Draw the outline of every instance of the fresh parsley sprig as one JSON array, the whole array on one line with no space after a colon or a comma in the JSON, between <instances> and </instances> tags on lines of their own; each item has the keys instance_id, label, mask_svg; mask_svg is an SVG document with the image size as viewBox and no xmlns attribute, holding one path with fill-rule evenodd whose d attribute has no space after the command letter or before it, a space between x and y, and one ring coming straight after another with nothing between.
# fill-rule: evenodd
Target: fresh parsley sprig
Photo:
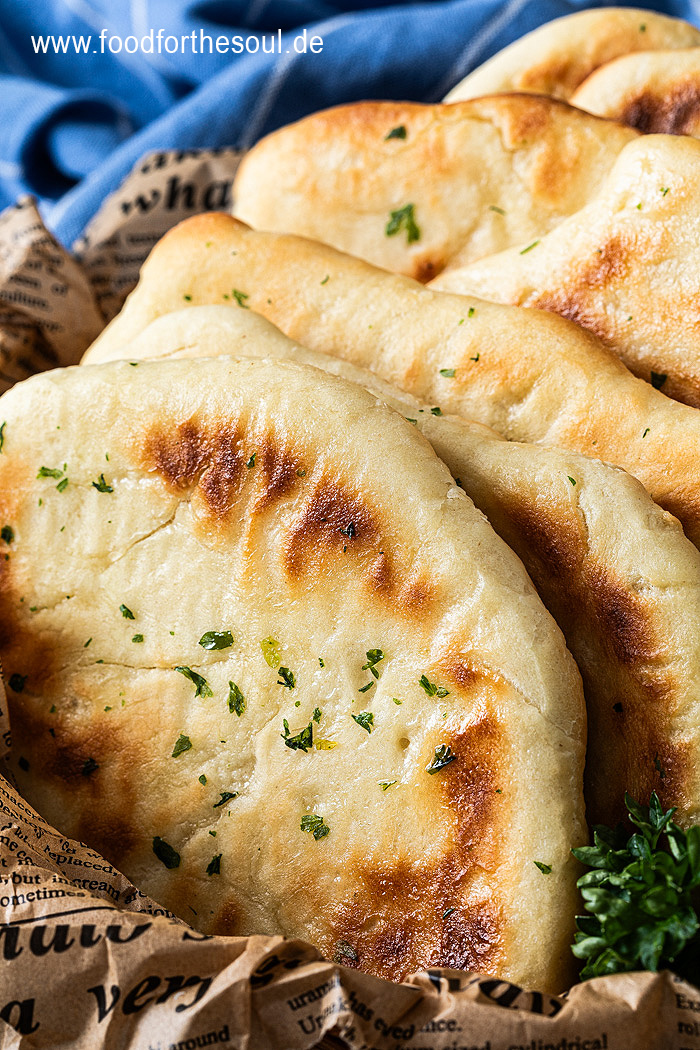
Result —
<instances>
[{"instance_id":1,"label":"fresh parsley sprig","mask_svg":"<svg viewBox=\"0 0 700 1050\"><path fill-rule=\"evenodd\" d=\"M628 838L629 829L620 824L615 831L602 825L594 828L594 845L573 850L574 857L592 869L577 881L588 915L578 917L573 954L585 963L580 974L581 979L642 969L655 971L666 966L697 984L700 980L700 920L700 826L683 830L672 821L674 807L665 812L657 795L653 791L649 807L642 806L625 794L630 821L639 829Z\"/></svg>"}]
</instances>

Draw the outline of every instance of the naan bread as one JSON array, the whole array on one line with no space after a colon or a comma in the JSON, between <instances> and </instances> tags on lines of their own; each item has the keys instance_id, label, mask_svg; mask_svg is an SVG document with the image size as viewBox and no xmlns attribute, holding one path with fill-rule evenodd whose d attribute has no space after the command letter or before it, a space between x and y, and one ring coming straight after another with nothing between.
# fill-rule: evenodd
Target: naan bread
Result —
<instances>
[{"instance_id":1,"label":"naan bread","mask_svg":"<svg viewBox=\"0 0 700 1050\"><path fill-rule=\"evenodd\" d=\"M509 439L567 447L621 466L640 480L656 501L680 519L690 540L700 545L700 413L673 401L635 377L592 335L551 313L486 303L476 299L439 293L303 238L252 231L228 215L206 214L185 221L160 240L143 266L141 280L123 308L85 356L95 361L112 348L127 353L129 342L154 318L187 305L230 304L234 310L249 307L266 316L292 339L371 370L385 380L441 409L487 424Z\"/></svg>"},{"instance_id":2,"label":"naan bread","mask_svg":"<svg viewBox=\"0 0 700 1050\"><path fill-rule=\"evenodd\" d=\"M700 822L700 700L696 692L700 674L700 554L684 535L677 521L654 504L640 483L621 470L569 451L507 442L490 429L454 416L436 415L429 407L343 360L308 350L288 339L256 313L219 306L200 306L172 312L153 321L128 346L129 360L245 354L313 365L365 387L415 424L491 524L522 559L544 603L556 619L583 676L588 720L585 797L588 823L614 826L625 816L624 791L647 800L655 789L665 808L677 807L676 819L684 824Z\"/></svg>"},{"instance_id":3,"label":"naan bread","mask_svg":"<svg viewBox=\"0 0 700 1050\"><path fill-rule=\"evenodd\" d=\"M254 227L314 237L392 271L427 281L445 269L534 237L583 206L598 191L621 149L637 135L630 129L591 116L552 99L515 95L476 100L452 106L388 102L363 102L322 111L272 133L256 145L242 161L234 185L235 214Z\"/></svg>"},{"instance_id":4,"label":"naan bread","mask_svg":"<svg viewBox=\"0 0 700 1050\"><path fill-rule=\"evenodd\" d=\"M617 120L645 133L684 134L700 138L700 47L684 49L639 52L621 57L600 67L582 83L570 100L571 104L592 113Z\"/></svg>"},{"instance_id":5,"label":"naan bread","mask_svg":"<svg viewBox=\"0 0 700 1050\"><path fill-rule=\"evenodd\" d=\"M625 148L599 198L533 244L513 249L439 277L434 287L479 296L489 300L557 312L596 334L637 375L653 383L670 397L700 408L700 328L698 322L698 281L700 274L700 143L691 137L647 136Z\"/></svg>"},{"instance_id":6,"label":"naan bread","mask_svg":"<svg viewBox=\"0 0 700 1050\"><path fill-rule=\"evenodd\" d=\"M12 533L2 571L0 656L8 680L15 772L22 792L60 829L97 847L147 892L205 932L240 934L281 932L311 941L332 957L398 980L426 964L475 969L553 990L570 977L568 943L576 903L570 845L582 841L583 697L575 664L516 556L498 538L413 427L358 386L284 361L216 360L122 363L52 372L17 386L0 401L5 440L0 458L0 517Z\"/></svg>"},{"instance_id":7,"label":"naan bread","mask_svg":"<svg viewBox=\"0 0 700 1050\"><path fill-rule=\"evenodd\" d=\"M585 79L601 65L630 52L700 46L700 32L686 22L644 9L605 7L600 9L579 12L553 20L519 39L498 53L471 73L450 92L445 101L457 101L501 91L516 91L535 92L568 99Z\"/></svg>"}]
</instances>

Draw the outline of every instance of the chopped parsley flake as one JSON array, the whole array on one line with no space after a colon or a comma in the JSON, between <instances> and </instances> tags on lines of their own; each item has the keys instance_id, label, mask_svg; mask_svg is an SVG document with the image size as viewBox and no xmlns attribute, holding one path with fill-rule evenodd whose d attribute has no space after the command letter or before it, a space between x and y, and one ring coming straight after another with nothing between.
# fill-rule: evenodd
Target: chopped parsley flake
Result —
<instances>
[{"instance_id":1,"label":"chopped parsley flake","mask_svg":"<svg viewBox=\"0 0 700 1050\"><path fill-rule=\"evenodd\" d=\"M217 855L213 856L206 869L206 874L209 876L216 874L220 874L220 869L222 854Z\"/></svg>"},{"instance_id":2,"label":"chopped parsley flake","mask_svg":"<svg viewBox=\"0 0 700 1050\"><path fill-rule=\"evenodd\" d=\"M189 750L192 749L192 744L190 738L181 732L173 748L171 757L175 758Z\"/></svg>"},{"instance_id":3,"label":"chopped parsley flake","mask_svg":"<svg viewBox=\"0 0 700 1050\"><path fill-rule=\"evenodd\" d=\"M23 676L15 672L10 678L8 683L10 688L17 693L21 693L23 690L28 677L28 675Z\"/></svg>"},{"instance_id":4,"label":"chopped parsley flake","mask_svg":"<svg viewBox=\"0 0 700 1050\"><path fill-rule=\"evenodd\" d=\"M468 312L467 316L470 318L474 316L475 312L475 307L471 306L470 306L468 310Z\"/></svg>"},{"instance_id":5,"label":"chopped parsley flake","mask_svg":"<svg viewBox=\"0 0 700 1050\"><path fill-rule=\"evenodd\" d=\"M322 714L321 708L315 707L312 716L312 721L317 722L315 723L320 723L321 718Z\"/></svg>"},{"instance_id":6,"label":"chopped parsley flake","mask_svg":"<svg viewBox=\"0 0 700 1050\"><path fill-rule=\"evenodd\" d=\"M386 141L393 139L400 139L405 140L407 136L407 130L405 125L400 125L390 130L383 140Z\"/></svg>"},{"instance_id":7,"label":"chopped parsley flake","mask_svg":"<svg viewBox=\"0 0 700 1050\"><path fill-rule=\"evenodd\" d=\"M429 681L426 675L422 675L419 681L419 684L424 690L428 696L438 696L439 698L443 698L449 695L449 691L445 688Z\"/></svg>"},{"instance_id":8,"label":"chopped parsley flake","mask_svg":"<svg viewBox=\"0 0 700 1050\"><path fill-rule=\"evenodd\" d=\"M661 189L662 196L666 196L669 191L670 187L666 187Z\"/></svg>"},{"instance_id":9,"label":"chopped parsley flake","mask_svg":"<svg viewBox=\"0 0 700 1050\"><path fill-rule=\"evenodd\" d=\"M184 300L188 302L190 302L192 299L192 295L190 294L184 294L183 297Z\"/></svg>"},{"instance_id":10,"label":"chopped parsley flake","mask_svg":"<svg viewBox=\"0 0 700 1050\"><path fill-rule=\"evenodd\" d=\"M330 277L331 276L327 274L324 278L320 283L321 285L325 285L329 281Z\"/></svg>"},{"instance_id":11,"label":"chopped parsley flake","mask_svg":"<svg viewBox=\"0 0 700 1050\"><path fill-rule=\"evenodd\" d=\"M441 744L435 748L434 757L431 762L425 769L431 775L441 770L458 758L452 751L450 745Z\"/></svg>"},{"instance_id":12,"label":"chopped parsley flake","mask_svg":"<svg viewBox=\"0 0 700 1050\"><path fill-rule=\"evenodd\" d=\"M205 774L201 774L198 778L199 783L205 786L207 782L207 778Z\"/></svg>"},{"instance_id":13,"label":"chopped parsley flake","mask_svg":"<svg viewBox=\"0 0 700 1050\"><path fill-rule=\"evenodd\" d=\"M505 215L506 214L505 210L499 207L494 205L490 205L489 210L493 211L501 215Z\"/></svg>"},{"instance_id":14,"label":"chopped parsley flake","mask_svg":"<svg viewBox=\"0 0 700 1050\"><path fill-rule=\"evenodd\" d=\"M131 620L135 619L134 615L130 609L123 603L119 608L121 613L124 618Z\"/></svg>"},{"instance_id":15,"label":"chopped parsley flake","mask_svg":"<svg viewBox=\"0 0 700 1050\"><path fill-rule=\"evenodd\" d=\"M198 644L206 650L222 650L233 645L234 640L231 632L227 631L209 631L204 633L200 639Z\"/></svg>"},{"instance_id":16,"label":"chopped parsley flake","mask_svg":"<svg viewBox=\"0 0 700 1050\"><path fill-rule=\"evenodd\" d=\"M365 711L357 715L352 714L352 717L355 722L369 733L370 733L374 727L374 714L371 712Z\"/></svg>"},{"instance_id":17,"label":"chopped parsley flake","mask_svg":"<svg viewBox=\"0 0 700 1050\"><path fill-rule=\"evenodd\" d=\"M325 822L324 818L314 814L307 814L301 817L300 830L312 833L315 840L320 840L329 834L330 828Z\"/></svg>"},{"instance_id":18,"label":"chopped parsley flake","mask_svg":"<svg viewBox=\"0 0 700 1050\"><path fill-rule=\"evenodd\" d=\"M314 742L314 745L317 750L331 750L338 746L337 742L325 739L319 739Z\"/></svg>"},{"instance_id":19,"label":"chopped parsley flake","mask_svg":"<svg viewBox=\"0 0 700 1050\"><path fill-rule=\"evenodd\" d=\"M248 460L246 465L248 469L252 469L255 465L256 455L256 451L254 451Z\"/></svg>"},{"instance_id":20,"label":"chopped parsley flake","mask_svg":"<svg viewBox=\"0 0 700 1050\"><path fill-rule=\"evenodd\" d=\"M234 713L239 717L243 714L246 708L246 703L245 698L238 686L233 681L229 681L229 686L228 707L230 713Z\"/></svg>"},{"instance_id":21,"label":"chopped parsley flake","mask_svg":"<svg viewBox=\"0 0 700 1050\"><path fill-rule=\"evenodd\" d=\"M218 802L214 803L213 808L219 808L223 806L228 802L238 797L239 792L233 792L225 791L220 793L220 798Z\"/></svg>"},{"instance_id":22,"label":"chopped parsley flake","mask_svg":"<svg viewBox=\"0 0 700 1050\"><path fill-rule=\"evenodd\" d=\"M2 452L4 443L4 429L7 424L5 420L0 426L0 452Z\"/></svg>"},{"instance_id":23,"label":"chopped parsley flake","mask_svg":"<svg viewBox=\"0 0 700 1050\"><path fill-rule=\"evenodd\" d=\"M445 378L454 378L456 373L456 368L444 368L440 370L440 375Z\"/></svg>"},{"instance_id":24,"label":"chopped parsley flake","mask_svg":"<svg viewBox=\"0 0 700 1050\"><path fill-rule=\"evenodd\" d=\"M324 658L319 657L319 664L321 668L325 667L325 663L323 659Z\"/></svg>"},{"instance_id":25,"label":"chopped parsley flake","mask_svg":"<svg viewBox=\"0 0 700 1050\"><path fill-rule=\"evenodd\" d=\"M442 411L440 407L439 406L435 406L431 408L431 413L435 416L442 416Z\"/></svg>"},{"instance_id":26,"label":"chopped parsley flake","mask_svg":"<svg viewBox=\"0 0 700 1050\"><path fill-rule=\"evenodd\" d=\"M541 240L537 239L529 245L522 249L519 254L526 254L539 244Z\"/></svg>"},{"instance_id":27,"label":"chopped parsley flake","mask_svg":"<svg viewBox=\"0 0 700 1050\"><path fill-rule=\"evenodd\" d=\"M383 793L390 787L398 783L397 780L386 781L388 780L382 780L377 783L381 786Z\"/></svg>"},{"instance_id":28,"label":"chopped parsley flake","mask_svg":"<svg viewBox=\"0 0 700 1050\"><path fill-rule=\"evenodd\" d=\"M63 471L57 468L49 468L41 465L37 474L37 478L52 478L56 479L61 478Z\"/></svg>"},{"instance_id":29,"label":"chopped parsley flake","mask_svg":"<svg viewBox=\"0 0 700 1050\"><path fill-rule=\"evenodd\" d=\"M240 307L244 308L249 309L249 307L245 302L249 297L249 295L235 289L232 290L232 295L235 300Z\"/></svg>"},{"instance_id":30,"label":"chopped parsley flake","mask_svg":"<svg viewBox=\"0 0 700 1050\"><path fill-rule=\"evenodd\" d=\"M394 704L399 705L403 704L403 700L395 697L392 698Z\"/></svg>"},{"instance_id":31,"label":"chopped parsley flake","mask_svg":"<svg viewBox=\"0 0 700 1050\"><path fill-rule=\"evenodd\" d=\"M289 668L281 666L277 669L280 677L277 681L277 684L290 689L294 688L296 684L295 676Z\"/></svg>"},{"instance_id":32,"label":"chopped parsley flake","mask_svg":"<svg viewBox=\"0 0 700 1050\"><path fill-rule=\"evenodd\" d=\"M69 483L69 479L65 476L56 486L57 491L62 493L67 487Z\"/></svg>"},{"instance_id":33,"label":"chopped parsley flake","mask_svg":"<svg viewBox=\"0 0 700 1050\"><path fill-rule=\"evenodd\" d=\"M404 417L408 422L412 424L417 425L417 420L416 418Z\"/></svg>"},{"instance_id":34,"label":"chopped parsley flake","mask_svg":"<svg viewBox=\"0 0 700 1050\"><path fill-rule=\"evenodd\" d=\"M480 359L480 354L481 353L477 352L476 356L470 357L470 360L474 362L478 362Z\"/></svg>"},{"instance_id":35,"label":"chopped parsley flake","mask_svg":"<svg viewBox=\"0 0 700 1050\"><path fill-rule=\"evenodd\" d=\"M667 379L667 374L657 373L652 370L651 373L651 384L655 389L659 389L663 386Z\"/></svg>"},{"instance_id":36,"label":"chopped parsley flake","mask_svg":"<svg viewBox=\"0 0 700 1050\"><path fill-rule=\"evenodd\" d=\"M375 666L385 658L383 651L380 649L371 649L366 652L367 662L366 664L362 666L362 670L369 670L376 680L380 677Z\"/></svg>"},{"instance_id":37,"label":"chopped parsley flake","mask_svg":"<svg viewBox=\"0 0 700 1050\"><path fill-rule=\"evenodd\" d=\"M99 766L95 759L90 756L84 763L81 770L81 774L86 777L89 776L99 768Z\"/></svg>"},{"instance_id":38,"label":"chopped parsley flake","mask_svg":"<svg viewBox=\"0 0 700 1050\"><path fill-rule=\"evenodd\" d=\"M195 697L212 697L213 693L205 678L200 675L187 666L177 666L173 669L180 673L191 681L195 686Z\"/></svg>"},{"instance_id":39,"label":"chopped parsley flake","mask_svg":"<svg viewBox=\"0 0 700 1050\"><path fill-rule=\"evenodd\" d=\"M135 644L143 643L144 641L144 635L139 633L132 636L132 643L137 643Z\"/></svg>"},{"instance_id":40,"label":"chopped parsley flake","mask_svg":"<svg viewBox=\"0 0 700 1050\"><path fill-rule=\"evenodd\" d=\"M84 648L86 648L90 645L92 641L92 637L90 637L84 644Z\"/></svg>"},{"instance_id":41,"label":"chopped parsley flake","mask_svg":"<svg viewBox=\"0 0 700 1050\"><path fill-rule=\"evenodd\" d=\"M104 493L111 493L114 491L112 486L108 484L105 479L103 472L99 477L98 482L92 481L92 487L95 487L99 492Z\"/></svg>"},{"instance_id":42,"label":"chopped parsley flake","mask_svg":"<svg viewBox=\"0 0 700 1050\"><path fill-rule=\"evenodd\" d=\"M543 874L547 875L552 872L552 867L544 862L538 861L533 862L536 866Z\"/></svg>"},{"instance_id":43,"label":"chopped parsley flake","mask_svg":"<svg viewBox=\"0 0 700 1050\"><path fill-rule=\"evenodd\" d=\"M407 243L412 243L419 240L421 235L420 230L416 223L414 215L414 204L410 203L399 209L390 213L390 219L385 228L385 232L386 236L392 236L400 233L402 229L405 229L407 237Z\"/></svg>"},{"instance_id":44,"label":"chopped parsley flake","mask_svg":"<svg viewBox=\"0 0 700 1050\"><path fill-rule=\"evenodd\" d=\"M308 726L291 736L287 720L283 718L283 725L284 731L281 735L286 745L293 750L301 750L306 752L313 747L313 722L309 722Z\"/></svg>"},{"instance_id":45,"label":"chopped parsley flake","mask_svg":"<svg viewBox=\"0 0 700 1050\"><path fill-rule=\"evenodd\" d=\"M166 868L171 869L179 867L181 858L180 855L172 846L159 836L154 836L152 844L153 852Z\"/></svg>"},{"instance_id":46,"label":"chopped parsley flake","mask_svg":"<svg viewBox=\"0 0 700 1050\"><path fill-rule=\"evenodd\" d=\"M367 692L371 687L375 685L375 681L371 681L364 686L359 688L358 691L362 693Z\"/></svg>"},{"instance_id":47,"label":"chopped parsley flake","mask_svg":"<svg viewBox=\"0 0 700 1050\"><path fill-rule=\"evenodd\" d=\"M642 435L642 438L645 438L650 431L650 428L647 427L644 431Z\"/></svg>"},{"instance_id":48,"label":"chopped parsley flake","mask_svg":"<svg viewBox=\"0 0 700 1050\"><path fill-rule=\"evenodd\" d=\"M3 541L8 545L12 543L14 539L14 532L11 526L5 524L0 532L0 536Z\"/></svg>"},{"instance_id":49,"label":"chopped parsley flake","mask_svg":"<svg viewBox=\"0 0 700 1050\"><path fill-rule=\"evenodd\" d=\"M280 643L270 636L262 640L260 643L264 658L269 667L276 669L280 666Z\"/></svg>"},{"instance_id":50,"label":"chopped parsley flake","mask_svg":"<svg viewBox=\"0 0 700 1050\"><path fill-rule=\"evenodd\" d=\"M569 476L567 476L569 481L573 487L574 486L576 485L576 481L573 477Z\"/></svg>"}]
</instances>

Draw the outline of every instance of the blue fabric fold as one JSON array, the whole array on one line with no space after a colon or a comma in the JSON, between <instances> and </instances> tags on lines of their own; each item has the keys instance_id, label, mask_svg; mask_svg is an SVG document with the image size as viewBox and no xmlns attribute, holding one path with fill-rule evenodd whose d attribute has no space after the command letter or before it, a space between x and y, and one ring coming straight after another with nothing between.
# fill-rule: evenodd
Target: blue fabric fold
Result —
<instances>
[{"instance_id":1,"label":"blue fabric fold","mask_svg":"<svg viewBox=\"0 0 700 1050\"><path fill-rule=\"evenodd\" d=\"M0 86L4 115L0 128L0 206L11 204L24 192L36 195L49 226L69 246L141 156L153 150L233 146L247 148L269 131L323 107L366 98L396 98L428 102L439 100L466 73L518 37L550 19L602 4L579 0L439 0L399 4L386 0L136 0L116 6L111 0L0 0ZM635 6L677 16L700 26L700 0L662 0L628 3L618 1L617 6ZM322 53L296 53L304 33L324 39ZM215 41L241 37L243 54L222 53ZM281 39L281 53L262 53L277 46Z\"/></svg>"}]
</instances>

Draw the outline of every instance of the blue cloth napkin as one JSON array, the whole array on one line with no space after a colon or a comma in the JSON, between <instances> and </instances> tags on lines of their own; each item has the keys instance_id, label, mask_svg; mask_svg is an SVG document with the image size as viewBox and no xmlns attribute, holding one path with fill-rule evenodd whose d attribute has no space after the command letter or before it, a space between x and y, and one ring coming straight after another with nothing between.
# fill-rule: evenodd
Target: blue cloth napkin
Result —
<instances>
[{"instance_id":1,"label":"blue cloth napkin","mask_svg":"<svg viewBox=\"0 0 700 1050\"><path fill-rule=\"evenodd\" d=\"M320 108L365 98L394 98L437 102L466 73L513 40L552 18L603 4L576 0L441 0L399 4L386 0L135 0L117 5L111 0L0 0L0 94L3 116L0 126L0 208L12 203L21 193L34 193L50 226L67 246L78 237L94 213L142 155L155 149L250 146L265 133ZM630 4L616 5L645 7L700 23L700 0L660 0ZM313 36L322 38L322 49L309 47ZM239 37L241 54L232 53L234 37Z\"/></svg>"}]
</instances>

